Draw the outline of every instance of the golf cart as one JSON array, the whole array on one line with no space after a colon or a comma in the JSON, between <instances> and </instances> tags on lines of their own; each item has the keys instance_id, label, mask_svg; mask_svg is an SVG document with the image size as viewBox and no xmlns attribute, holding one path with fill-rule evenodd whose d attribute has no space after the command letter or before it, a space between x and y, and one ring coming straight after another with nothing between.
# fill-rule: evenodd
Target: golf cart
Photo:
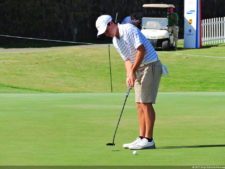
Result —
<instances>
[{"instance_id":1,"label":"golf cart","mask_svg":"<svg viewBox=\"0 0 225 169\"><path fill-rule=\"evenodd\" d=\"M144 14L142 15L144 16L142 19L142 27L141 32L145 35L147 39L149 39L154 47L161 47L163 51L164 50L172 49L176 49L176 46L174 42L174 36L172 32L169 32L168 25L168 16L167 18L168 13L167 13L169 8L174 8L176 7L172 4L144 4L143 7ZM151 8L150 12L153 12L154 10L158 10L155 13L155 17L150 17L146 16L149 9L150 8Z\"/></svg>"}]
</instances>

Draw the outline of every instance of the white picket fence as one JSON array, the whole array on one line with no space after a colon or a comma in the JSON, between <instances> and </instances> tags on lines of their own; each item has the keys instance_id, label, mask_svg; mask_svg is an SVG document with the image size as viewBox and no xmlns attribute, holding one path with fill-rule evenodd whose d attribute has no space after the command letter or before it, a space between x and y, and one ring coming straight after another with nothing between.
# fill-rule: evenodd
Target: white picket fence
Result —
<instances>
[{"instance_id":1,"label":"white picket fence","mask_svg":"<svg viewBox=\"0 0 225 169\"><path fill-rule=\"evenodd\" d=\"M210 45L222 43L225 43L225 17L221 17L219 18L215 18L205 19L201 21L201 27L202 41L202 45Z\"/></svg>"}]
</instances>

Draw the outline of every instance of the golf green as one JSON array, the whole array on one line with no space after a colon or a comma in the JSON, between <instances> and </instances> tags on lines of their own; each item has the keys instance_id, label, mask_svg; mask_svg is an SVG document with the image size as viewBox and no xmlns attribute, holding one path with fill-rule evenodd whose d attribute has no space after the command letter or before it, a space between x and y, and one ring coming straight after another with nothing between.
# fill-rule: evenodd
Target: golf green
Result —
<instances>
[{"instance_id":1,"label":"golf green","mask_svg":"<svg viewBox=\"0 0 225 169\"><path fill-rule=\"evenodd\" d=\"M138 122L133 92L129 96L117 134L115 147L107 147L106 143L111 142L112 138L125 96L125 93L102 93L50 94L46 93L34 94L0 94L0 166L9 165L13 166L18 165L34 166L43 165L53 165L57 166L64 165L83 166L87 165L92 166L139 166L160 165L165 166L172 165L176 166L197 165L225 165L225 128L224 124L225 114L225 92L177 92L159 93L155 107L156 113L156 119L154 137L157 149L151 150L142 150L138 151L138 155L133 155L131 150L123 149L121 144L133 141L138 135Z\"/></svg>"}]
</instances>

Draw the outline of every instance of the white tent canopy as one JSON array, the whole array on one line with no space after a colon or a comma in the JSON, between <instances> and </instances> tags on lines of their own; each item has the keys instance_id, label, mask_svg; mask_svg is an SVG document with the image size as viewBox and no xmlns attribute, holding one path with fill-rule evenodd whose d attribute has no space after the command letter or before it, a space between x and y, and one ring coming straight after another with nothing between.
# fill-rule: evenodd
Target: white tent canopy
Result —
<instances>
[{"instance_id":1,"label":"white tent canopy","mask_svg":"<svg viewBox=\"0 0 225 169\"><path fill-rule=\"evenodd\" d=\"M176 7L172 4L144 4L143 7L146 8L174 8Z\"/></svg>"}]
</instances>

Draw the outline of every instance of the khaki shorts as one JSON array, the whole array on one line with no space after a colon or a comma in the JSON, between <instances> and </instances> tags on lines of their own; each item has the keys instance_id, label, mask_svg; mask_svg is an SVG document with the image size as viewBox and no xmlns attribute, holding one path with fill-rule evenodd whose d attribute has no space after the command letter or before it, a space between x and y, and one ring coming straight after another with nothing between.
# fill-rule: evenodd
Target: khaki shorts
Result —
<instances>
[{"instance_id":1,"label":"khaki shorts","mask_svg":"<svg viewBox=\"0 0 225 169\"><path fill-rule=\"evenodd\" d=\"M136 70L136 78L134 87L135 91L135 98L136 102L141 103L150 103L155 104L158 91L158 89L162 73L162 65L160 61L156 61L156 62L151 63L144 66L140 67Z\"/></svg>"},{"instance_id":2,"label":"khaki shorts","mask_svg":"<svg viewBox=\"0 0 225 169\"><path fill-rule=\"evenodd\" d=\"M178 41L178 39L179 27L177 26L169 26L168 30L169 28L169 32L172 32L174 36L174 40L177 41Z\"/></svg>"}]
</instances>

